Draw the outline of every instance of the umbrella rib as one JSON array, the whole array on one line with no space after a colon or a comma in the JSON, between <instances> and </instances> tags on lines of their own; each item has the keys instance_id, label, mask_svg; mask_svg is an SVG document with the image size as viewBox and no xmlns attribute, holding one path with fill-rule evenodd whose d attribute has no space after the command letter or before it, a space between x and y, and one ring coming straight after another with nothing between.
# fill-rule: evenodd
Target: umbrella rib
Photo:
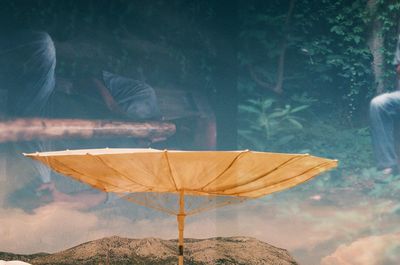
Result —
<instances>
[{"instance_id":1,"label":"umbrella rib","mask_svg":"<svg viewBox=\"0 0 400 265\"><path fill-rule=\"evenodd\" d=\"M173 175L172 171L171 166L168 155L166 149L164 152L165 156L169 171L170 175L171 178L177 192L179 191L176 183L175 178Z\"/></svg>"},{"instance_id":2,"label":"umbrella rib","mask_svg":"<svg viewBox=\"0 0 400 265\"><path fill-rule=\"evenodd\" d=\"M233 194L232 195L240 196L244 196L242 194L250 193L251 192L255 192L263 189L272 187L282 183L289 182L309 172L319 168L325 168L326 165L329 165L333 162L331 161L326 161L328 162L324 162L305 171L295 176L288 179L282 180L272 184L267 187L258 188L241 192ZM302 181L303 182L307 181L308 180L314 176L312 176L306 180ZM264 196L265 194L261 195L256 197L259 197Z\"/></svg>"},{"instance_id":3,"label":"umbrella rib","mask_svg":"<svg viewBox=\"0 0 400 265\"><path fill-rule=\"evenodd\" d=\"M267 176L275 171L276 171L292 163L302 159L309 156L310 155L302 155L298 156L292 157L278 166L274 168L268 172L263 174L262 175L248 181L241 184L239 185L243 186L255 181L256 181ZM237 187L237 183L233 184L235 185L227 186L225 186L223 191L225 191Z\"/></svg>"},{"instance_id":4,"label":"umbrella rib","mask_svg":"<svg viewBox=\"0 0 400 265\"><path fill-rule=\"evenodd\" d=\"M213 202L214 201L210 198L208 197L212 197L210 196L207 197L209 198L204 202L202 202L197 205L195 206L197 207L192 207L194 208L190 211L188 211L189 213L195 211L199 210L197 209L202 209L208 207L210 207ZM232 196L231 196L231 198L236 198ZM217 204L215 201L214 205ZM217 195L213 196L216 197L217 197ZM190 208L189 206L188 209Z\"/></svg>"},{"instance_id":5,"label":"umbrella rib","mask_svg":"<svg viewBox=\"0 0 400 265\"><path fill-rule=\"evenodd\" d=\"M303 172L293 177L276 182L266 187L257 188L241 192L234 194L240 196L242 195L240 194L244 194L252 192L256 192L263 189L272 187L286 182L289 182L309 172L325 165L329 165L330 162L324 162ZM263 196L265 195L260 195Z\"/></svg>"},{"instance_id":6,"label":"umbrella rib","mask_svg":"<svg viewBox=\"0 0 400 265\"><path fill-rule=\"evenodd\" d=\"M227 168L224 168L226 169L222 171L224 172L222 172L217 176L213 179L207 183L207 184L200 188L200 190L203 190L212 183L216 181L219 178L232 167L234 163L238 160L240 156L244 155L244 154L249 152L247 149L246 151L240 152L232 161Z\"/></svg>"},{"instance_id":7,"label":"umbrella rib","mask_svg":"<svg viewBox=\"0 0 400 265\"><path fill-rule=\"evenodd\" d=\"M150 194L148 193L144 193L145 198L146 202L149 202L149 205L153 205L155 207L159 207L160 209L164 209L168 210L168 208L163 206L160 202L163 201L159 198L161 198L161 193L154 193ZM155 197L157 196L158 198Z\"/></svg>"},{"instance_id":8,"label":"umbrella rib","mask_svg":"<svg viewBox=\"0 0 400 265\"><path fill-rule=\"evenodd\" d=\"M82 176L86 176L86 175L82 173L77 170L72 168L61 162L57 160L56 160L57 162L66 168ZM102 180L96 179L96 181L101 182L101 183L113 186L117 188L119 188L119 187L113 184ZM93 187L98 189L98 187L89 183L88 183L80 178L79 177L79 181L81 181L88 184ZM62 174L69 175L61 172L60 172L58 172ZM106 190L104 189L103 189L104 191Z\"/></svg>"},{"instance_id":9,"label":"umbrella rib","mask_svg":"<svg viewBox=\"0 0 400 265\"><path fill-rule=\"evenodd\" d=\"M93 157L99 161L105 166L113 171L118 174L129 180L138 185L149 189L152 190L153 188L153 187L142 184L135 181L133 179L122 173L117 170L104 161L101 157L93 155L88 153L89 156Z\"/></svg>"},{"instance_id":10,"label":"umbrella rib","mask_svg":"<svg viewBox=\"0 0 400 265\"><path fill-rule=\"evenodd\" d=\"M228 201L222 202L218 204L214 205L211 205L207 207L198 208L191 211L187 212L186 216L198 214L205 211L212 209L214 209L222 207L228 205L242 203L242 202L247 200L251 198L241 198L233 201Z\"/></svg>"},{"instance_id":11,"label":"umbrella rib","mask_svg":"<svg viewBox=\"0 0 400 265\"><path fill-rule=\"evenodd\" d=\"M147 204L138 200L131 198L133 197L125 196L119 196L122 198L128 201L132 202L141 206L146 207L159 211L172 215L175 215L178 214L166 208L155 205Z\"/></svg>"}]
</instances>

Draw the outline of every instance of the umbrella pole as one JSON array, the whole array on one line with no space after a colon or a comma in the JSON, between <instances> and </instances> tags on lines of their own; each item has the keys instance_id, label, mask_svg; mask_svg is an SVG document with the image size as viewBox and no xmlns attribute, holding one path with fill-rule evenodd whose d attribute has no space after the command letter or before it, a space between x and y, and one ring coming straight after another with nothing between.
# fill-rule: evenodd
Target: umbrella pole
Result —
<instances>
[{"instance_id":1,"label":"umbrella pole","mask_svg":"<svg viewBox=\"0 0 400 265\"><path fill-rule=\"evenodd\" d=\"M178 226L179 234L179 238L178 242L179 252L178 263L179 265L183 265L184 264L183 259L183 255L184 239L183 234L184 236L184 223L186 214L185 213L184 197L184 193L182 190L180 193L180 201L179 205L180 205L179 213L177 216Z\"/></svg>"}]
</instances>

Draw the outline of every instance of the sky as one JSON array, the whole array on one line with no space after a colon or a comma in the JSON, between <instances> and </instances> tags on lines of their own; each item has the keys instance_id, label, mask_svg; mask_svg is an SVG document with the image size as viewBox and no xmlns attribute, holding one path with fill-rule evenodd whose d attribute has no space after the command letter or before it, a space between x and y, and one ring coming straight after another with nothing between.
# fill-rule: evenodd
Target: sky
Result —
<instances>
[{"instance_id":1,"label":"sky","mask_svg":"<svg viewBox=\"0 0 400 265\"><path fill-rule=\"evenodd\" d=\"M206 238L220 236L246 236L255 238L280 248L287 249L300 264L343 265L349 264L356 265L385 265L395 264L400 257L399 203L393 200L370 196L355 188L345 188L314 192L312 188L317 181L313 180L298 187L258 199L188 217L185 229L185 238ZM176 217L165 215L143 207L117 199L95 208L83 209L79 203L55 202L42 205L29 210L4 204L0 211L0 251L19 253L56 252L91 240L114 235L131 238L156 237L166 239L172 239L177 237Z\"/></svg>"}]
</instances>

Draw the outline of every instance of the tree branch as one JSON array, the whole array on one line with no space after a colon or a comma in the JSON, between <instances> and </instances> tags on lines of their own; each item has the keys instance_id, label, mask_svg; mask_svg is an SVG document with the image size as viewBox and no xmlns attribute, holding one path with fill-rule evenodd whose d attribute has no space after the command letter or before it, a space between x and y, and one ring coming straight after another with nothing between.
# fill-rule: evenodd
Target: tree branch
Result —
<instances>
[{"instance_id":1,"label":"tree branch","mask_svg":"<svg viewBox=\"0 0 400 265\"><path fill-rule=\"evenodd\" d=\"M249 71L252 78L257 84L264 88L269 89L278 94L283 94L283 87L285 62L285 58L289 33L289 28L296 0L291 0L290 2L283 29L285 33L285 35L282 40L280 47L281 52L280 53L278 61L277 72L276 84L274 85L261 80L256 74L253 66L249 65Z\"/></svg>"},{"instance_id":2,"label":"tree branch","mask_svg":"<svg viewBox=\"0 0 400 265\"><path fill-rule=\"evenodd\" d=\"M176 130L175 125L171 123L161 122L146 122L142 123L119 121L92 120L74 119L46 119L35 118L31 119L19 119L4 121L0 121L0 143L4 142L21 141L27 141L41 139L85 138L100 137L129 137L149 140L153 142L164 140L174 134Z\"/></svg>"}]
</instances>

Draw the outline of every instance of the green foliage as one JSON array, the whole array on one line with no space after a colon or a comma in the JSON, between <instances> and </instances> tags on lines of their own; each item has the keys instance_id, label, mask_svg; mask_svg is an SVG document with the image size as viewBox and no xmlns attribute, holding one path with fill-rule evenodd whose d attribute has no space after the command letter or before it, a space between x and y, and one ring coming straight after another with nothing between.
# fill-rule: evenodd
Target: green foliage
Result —
<instances>
[{"instance_id":1,"label":"green foliage","mask_svg":"<svg viewBox=\"0 0 400 265\"><path fill-rule=\"evenodd\" d=\"M374 165L372 157L371 141L368 128L361 128L357 129L342 127L337 121L330 119L324 120L316 120L310 123L305 132L297 137L297 146L295 146L296 150L302 150L317 155L334 158L340 160L339 169L345 172L356 172L363 168L368 168Z\"/></svg>"},{"instance_id":2,"label":"green foliage","mask_svg":"<svg viewBox=\"0 0 400 265\"><path fill-rule=\"evenodd\" d=\"M371 35L372 25L376 17L381 23L380 33L384 40L384 46L382 51L385 61L384 69L382 78L387 89L393 89L395 74L392 63L397 35L397 27L400 16L400 6L398 2L382 0L378 2L373 13L367 5L367 1L357 0L351 2L343 0L305 0L296 2L291 24L287 32L282 30L288 7L288 1L269 1L263 5L256 1L254 5L244 9L241 36L242 47L241 56L243 64L256 66L260 76L268 83L274 84L276 80L277 59L281 51L281 46L282 41L287 33L287 46L285 70L284 89L289 95L303 91L316 98L325 97L327 101L333 105L340 104L341 108L337 110L345 120L341 122L353 121L361 115L370 98L376 94L372 66L373 58L368 43Z\"/></svg>"},{"instance_id":3,"label":"green foliage","mask_svg":"<svg viewBox=\"0 0 400 265\"><path fill-rule=\"evenodd\" d=\"M276 81L277 63L283 40L287 40L286 49L283 99L277 100L265 97L240 104L240 148L287 151L305 151L337 158L341 161L341 167L347 169L367 167L372 164L370 143L366 120L366 107L374 92L371 67L372 57L368 45L372 22L375 17L381 22L381 30L384 41L385 70L384 77L389 88L394 78L391 63L397 36L397 27L400 16L400 2L385 0L379 0L374 12L368 12L367 1L323 0L312 0L296 1L291 21L288 29L283 30L290 1L273 0L269 1L252 0L238 3L237 35L238 60L242 67L239 73L239 86L241 98L253 98L257 95L269 94L253 80L246 66L254 65L262 80L273 85ZM7 21L19 21L17 26L48 31L57 41L57 75L73 79L95 74L105 69L136 78L140 69L154 86L180 86L195 89L204 89L211 96L215 90L214 83L217 78L216 61L216 44L224 29L215 29L216 14L215 5L210 2L177 0L148 2L121 0L56 1L41 0L32 2L20 1L5 1L1 3L3 27L7 27ZM349 118L356 122L348 123Z\"/></svg>"},{"instance_id":4,"label":"green foliage","mask_svg":"<svg viewBox=\"0 0 400 265\"><path fill-rule=\"evenodd\" d=\"M276 100L269 98L265 98L263 99L250 99L246 101L246 103L239 105L240 120L239 139L239 143L242 147L260 150L270 150L282 148L294 140L296 133L304 128L303 125L304 119L299 116L299 114L310 106L306 104L294 106L287 104L281 107Z\"/></svg>"},{"instance_id":5,"label":"green foliage","mask_svg":"<svg viewBox=\"0 0 400 265\"><path fill-rule=\"evenodd\" d=\"M184 86L193 85L212 91L215 78L215 58L219 56L216 52L215 45L219 29L215 29L215 4L205 1L188 2L183 0L146 2L140 1L114 0L62 1L39 0L30 2L22 1L3 1L0 6L3 11L2 24L6 28L13 20L21 28L30 28L48 31L55 39L70 45L67 49L58 49L57 73L70 79L98 73L103 68L125 75L139 76L137 69L141 67L146 78L164 85L172 80ZM238 59L243 67L241 76L251 82L247 69L248 64L254 66L262 79L273 87L277 76L277 60L281 52L283 40L287 39L284 80L284 90L288 96L305 92L315 98L323 98L332 105L340 104L340 111L346 119L359 117L368 101L375 93L371 67L372 57L368 45L373 19L377 18L381 23L381 33L384 39L385 72L383 78L388 89L393 88L395 74L391 65L397 37L397 27L400 16L400 5L397 1L379 0L374 13L368 12L367 1L325 0L312 0L296 1L291 21L286 30L285 23L290 1L271 0L267 1L252 0L245 2L239 1L237 23L238 42L232 44L238 47ZM74 50L73 56L61 56L65 50Z\"/></svg>"},{"instance_id":6,"label":"green foliage","mask_svg":"<svg viewBox=\"0 0 400 265\"><path fill-rule=\"evenodd\" d=\"M326 185L347 186L359 185L361 189L369 190L364 186L371 179L366 176L365 169L373 168L375 163L372 157L372 148L367 120L368 116L367 108L369 101L376 93L372 65L373 59L368 42L370 38L373 23L377 18L381 26L380 33L384 41L383 53L385 62L382 78L388 91L393 89L395 74L392 64L398 34L397 29L400 18L400 4L395 1L378 0L375 8L371 9L367 6L367 1L324 0L320 1L306 0L297 2L288 33L281 30L288 6L288 1L272 1L262 4L256 1L253 6L244 10L242 15L243 23L241 38L242 46L240 60L243 65L254 65L262 80L273 85L276 77L277 61L280 51L280 41L287 33L288 40L285 69L284 88L286 99L305 92L317 101L290 102L290 106L295 104L312 106L304 112L294 113L295 119L302 125L302 129L287 121L275 116L277 102L272 100L257 104L253 102L241 107L242 113L248 113L241 117L239 136L240 143L243 148L250 148L294 152L306 152L339 160L339 170L333 175L328 174L327 179L319 178L314 184L323 189ZM265 89L258 86L256 82L241 83L243 96Z\"/></svg>"},{"instance_id":7,"label":"green foliage","mask_svg":"<svg viewBox=\"0 0 400 265\"><path fill-rule=\"evenodd\" d=\"M343 127L338 120L337 116L320 115L316 116L311 106L315 105L315 100L304 95L293 97L291 102L293 105L288 104L281 107L276 100L267 98L268 99L249 100L245 103L239 106L240 114L239 143L241 148L245 148L268 151L293 152L309 153L325 157L331 157L340 161L340 165L339 169L344 172L358 172L364 168L369 168L373 166L372 151L369 129L366 127L356 129Z\"/></svg>"}]
</instances>

